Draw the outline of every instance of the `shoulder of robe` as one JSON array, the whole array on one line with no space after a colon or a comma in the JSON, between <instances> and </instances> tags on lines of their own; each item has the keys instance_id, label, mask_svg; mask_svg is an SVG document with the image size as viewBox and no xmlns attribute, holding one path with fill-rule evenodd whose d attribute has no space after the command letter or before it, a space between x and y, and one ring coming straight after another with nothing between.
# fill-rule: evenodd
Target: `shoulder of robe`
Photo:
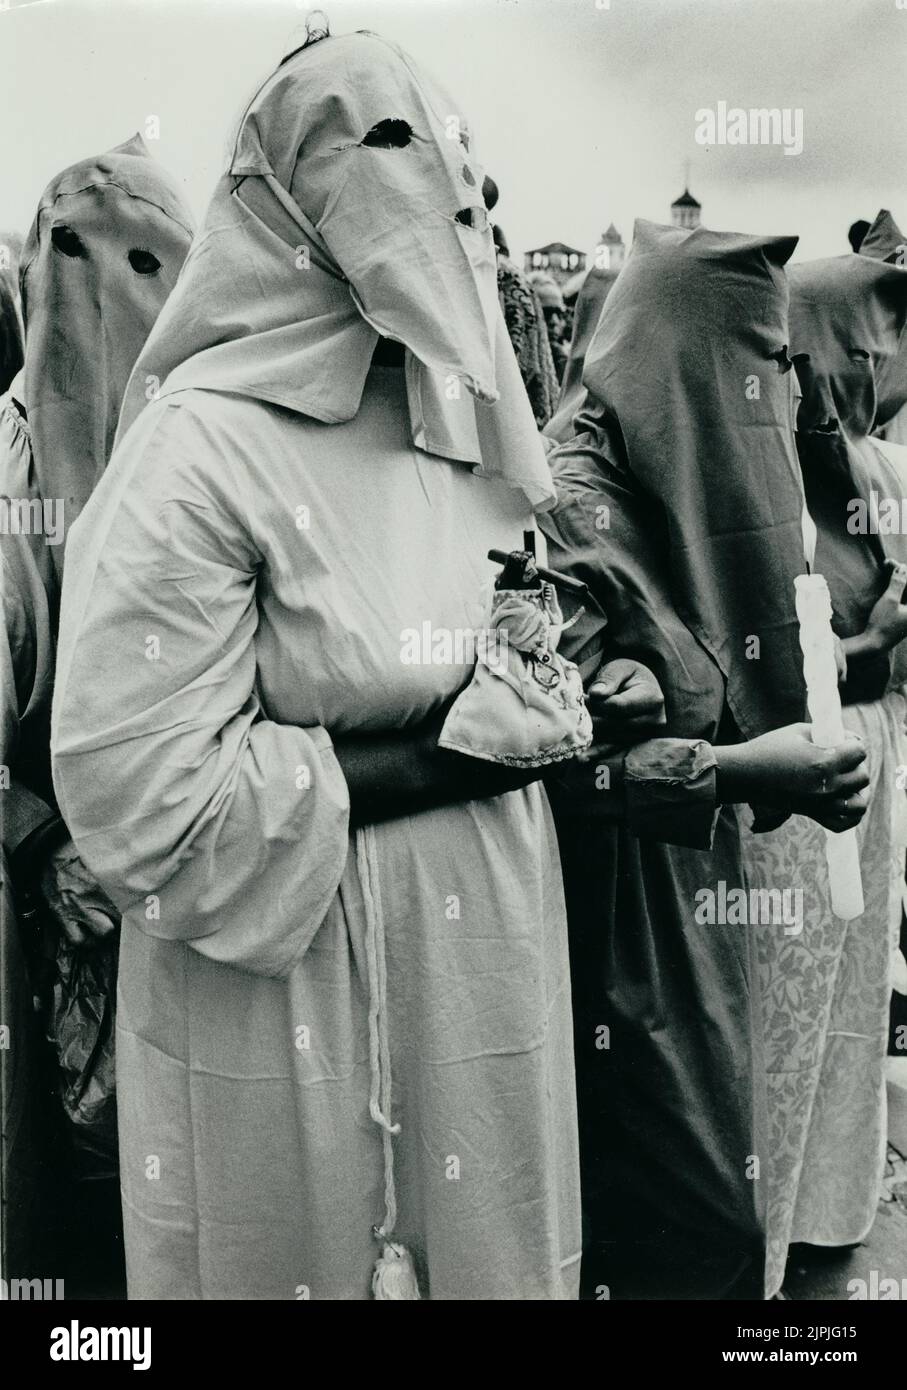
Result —
<instances>
[{"instance_id":1,"label":"shoulder of robe","mask_svg":"<svg viewBox=\"0 0 907 1390\"><path fill-rule=\"evenodd\" d=\"M96 493L101 510L125 508L137 516L165 518L167 534L195 537L201 554L213 536L237 568L252 571L269 551L272 536L265 517L273 506L268 494L280 495L271 473L276 446L273 431L263 427L257 403L246 398L192 388L151 400L126 432Z\"/></svg>"},{"instance_id":2,"label":"shoulder of robe","mask_svg":"<svg viewBox=\"0 0 907 1390\"><path fill-rule=\"evenodd\" d=\"M0 551L3 555L7 589L32 612L47 601L44 591L56 593L57 587L50 551L41 537L28 533L17 532L6 516L0 519ZM31 435L27 422L11 395L0 398L0 499L33 504L41 500L35 474Z\"/></svg>"},{"instance_id":3,"label":"shoulder of robe","mask_svg":"<svg viewBox=\"0 0 907 1390\"><path fill-rule=\"evenodd\" d=\"M37 496L30 429L11 396L8 394L0 399L0 496L19 498Z\"/></svg>"},{"instance_id":4,"label":"shoulder of robe","mask_svg":"<svg viewBox=\"0 0 907 1390\"><path fill-rule=\"evenodd\" d=\"M178 459L184 456L194 461L200 473L211 469L222 472L225 463L254 477L267 472L268 459L262 448L268 443L273 452L275 440L284 432L274 409L256 400L239 395L196 388L187 388L151 401L137 418L122 440L118 451L130 453L137 448L144 452L164 446Z\"/></svg>"},{"instance_id":5,"label":"shoulder of robe","mask_svg":"<svg viewBox=\"0 0 907 1390\"><path fill-rule=\"evenodd\" d=\"M153 477L169 479L179 474L202 485L208 480L215 484L235 483L242 489L243 476L256 477L261 466L254 418L248 414L254 403L217 393L195 389L188 389L152 400L136 418L118 445L111 463L111 469L127 469L139 479L149 474Z\"/></svg>"},{"instance_id":6,"label":"shoulder of robe","mask_svg":"<svg viewBox=\"0 0 907 1390\"><path fill-rule=\"evenodd\" d=\"M127 471L149 501L158 500L176 483L195 495L199 505L208 500L237 518L265 553L270 547L275 516L297 508L300 479L310 450L317 455L319 446L310 433L331 428L284 408L237 394L188 387L150 402L125 435L113 460L117 468ZM144 483L149 472L169 481Z\"/></svg>"}]
</instances>

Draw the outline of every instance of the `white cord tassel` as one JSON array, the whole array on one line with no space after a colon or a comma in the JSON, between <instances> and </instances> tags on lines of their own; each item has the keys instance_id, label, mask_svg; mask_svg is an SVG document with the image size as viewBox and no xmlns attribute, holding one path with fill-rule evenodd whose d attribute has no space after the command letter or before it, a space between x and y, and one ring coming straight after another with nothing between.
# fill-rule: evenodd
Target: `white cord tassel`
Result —
<instances>
[{"instance_id":1,"label":"white cord tassel","mask_svg":"<svg viewBox=\"0 0 907 1390\"><path fill-rule=\"evenodd\" d=\"M369 999L368 1019L371 1080L369 1106L371 1118L382 1130L385 1185L385 1213L383 1223L374 1229L374 1235L384 1243L372 1277L372 1291L376 1300L417 1300L421 1297L411 1254L404 1246L390 1239L396 1224L396 1194L394 1176L393 1137L400 1133L400 1125L391 1123L391 1068L387 1016L387 972L383 915L381 903L374 829L370 826L356 831L357 866L362 889L366 920L365 940Z\"/></svg>"}]
</instances>

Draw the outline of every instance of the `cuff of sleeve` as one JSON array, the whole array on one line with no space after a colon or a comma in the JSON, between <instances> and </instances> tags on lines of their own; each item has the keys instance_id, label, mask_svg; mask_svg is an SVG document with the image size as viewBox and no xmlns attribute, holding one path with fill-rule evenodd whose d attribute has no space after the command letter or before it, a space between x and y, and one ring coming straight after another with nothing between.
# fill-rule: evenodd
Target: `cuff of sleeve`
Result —
<instances>
[{"instance_id":1,"label":"cuff of sleeve","mask_svg":"<svg viewBox=\"0 0 907 1390\"><path fill-rule=\"evenodd\" d=\"M0 828L3 842L8 854L12 856L42 825L60 820L57 811L21 783L13 780L8 789L0 794Z\"/></svg>"},{"instance_id":2,"label":"cuff of sleeve","mask_svg":"<svg viewBox=\"0 0 907 1390\"><path fill-rule=\"evenodd\" d=\"M711 745L704 740L652 739L629 751L625 757L624 774L628 827L635 836L705 850L711 848L719 807L717 801L716 759Z\"/></svg>"}]
</instances>

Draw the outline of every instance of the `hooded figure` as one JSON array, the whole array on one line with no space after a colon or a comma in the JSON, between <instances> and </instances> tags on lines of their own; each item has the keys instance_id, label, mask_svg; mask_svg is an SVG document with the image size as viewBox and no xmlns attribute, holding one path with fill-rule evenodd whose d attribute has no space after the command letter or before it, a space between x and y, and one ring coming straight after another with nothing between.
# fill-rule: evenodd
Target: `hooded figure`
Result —
<instances>
[{"instance_id":1,"label":"hooded figure","mask_svg":"<svg viewBox=\"0 0 907 1390\"><path fill-rule=\"evenodd\" d=\"M191 240L191 218L171 178L150 157L139 134L118 147L64 170L46 188L23 250L20 269L26 338L25 366L0 414L0 494L23 506L31 524L18 526L12 515L0 548L7 571L7 603L16 606L17 646L11 657L18 690L16 762L39 793L51 795L47 738L59 593L66 534L106 467L127 382L139 352L179 274Z\"/></svg>"},{"instance_id":2,"label":"hooded figure","mask_svg":"<svg viewBox=\"0 0 907 1390\"><path fill-rule=\"evenodd\" d=\"M907 564L907 537L901 524L899 503L907 451L873 437L895 418L907 399L907 271L895 265L863 257L862 252L798 265L791 269L791 341L802 396L797 417L797 441L808 508L819 529L814 568L828 577L838 636L846 639L863 632L871 610L887 584L891 563ZM849 671L847 702L880 697L892 676L887 651L876 661ZM901 685L907 678L904 653L897 651L892 684ZM895 507L882 505L882 499L894 499Z\"/></svg>"},{"instance_id":3,"label":"hooded figure","mask_svg":"<svg viewBox=\"0 0 907 1390\"><path fill-rule=\"evenodd\" d=\"M604 271L593 267L586 276L579 291L574 308L572 336L556 412L544 430L545 435L560 443L565 443L573 437L573 421L585 394L583 379L586 355L601 314L604 303L617 278L617 271Z\"/></svg>"},{"instance_id":4,"label":"hooded figure","mask_svg":"<svg viewBox=\"0 0 907 1390\"><path fill-rule=\"evenodd\" d=\"M437 726L429 723L470 679L489 546L517 549L533 508L554 501L546 460L497 304L493 243L481 202L482 175L462 113L393 44L363 33L313 42L286 60L252 100L181 280L135 368L113 463L76 526L66 574L54 735L55 785L78 847L123 912L117 1046L122 1179L129 1293L136 1298L564 1298L576 1293L579 1257L578 1170L565 918L556 847L544 791L508 770L437 751ZM389 770L350 839L355 759L390 768L429 747L447 771L423 796Z\"/></svg>"},{"instance_id":5,"label":"hooded figure","mask_svg":"<svg viewBox=\"0 0 907 1390\"><path fill-rule=\"evenodd\" d=\"M880 209L861 242L858 253L870 258L904 266L907 256L907 239L888 209Z\"/></svg>"},{"instance_id":6,"label":"hooded figure","mask_svg":"<svg viewBox=\"0 0 907 1390\"><path fill-rule=\"evenodd\" d=\"M562 649L586 671L594 670L604 650L645 663L665 692L666 735L731 744L802 717L805 704L794 603L794 577L803 570L802 491L793 439L784 266L796 240L670 228L637 222L632 251L605 304L584 364L585 398L574 421L574 437L550 456L560 500L543 521L551 564L586 583L596 604L562 637ZM576 820L565 806L558 814L570 927L584 1198L590 1236L583 1281L589 1292L605 1283L614 1297L759 1298L764 1259L763 1185L753 1180L752 1156L764 1154L764 1082L752 936L717 907L723 890L745 885L735 808L690 820L689 837L674 845L637 837L595 819ZM680 783L703 786L704 763L664 772L666 802ZM608 1026L611 1045L602 1052L597 1031Z\"/></svg>"},{"instance_id":7,"label":"hooded figure","mask_svg":"<svg viewBox=\"0 0 907 1390\"><path fill-rule=\"evenodd\" d=\"M174 284L192 239L192 222L173 183L150 158L139 134L108 153L72 166L51 182L43 196L22 253L20 280L26 335L24 400L32 442L36 485L40 497L60 499L67 528L72 525L102 475L110 455L128 376ZM57 574L62 572L63 546L53 551Z\"/></svg>"},{"instance_id":8,"label":"hooded figure","mask_svg":"<svg viewBox=\"0 0 907 1390\"><path fill-rule=\"evenodd\" d=\"M782 1282L790 1242L846 1247L864 1240L877 1214L887 1135L885 1074L890 994L900 926L907 819L899 771L907 761L903 686L907 673L907 610L902 601L907 575L907 450L872 437L907 402L907 366L903 346L907 309L907 271L860 253L792 266L789 336L801 389L797 438L808 508L818 530L814 568L828 580L834 624L848 662L842 692L846 727L861 737L869 753L869 808L858 830L865 906L862 916L845 924L831 911L823 830L798 815L770 834L745 837L749 879L764 885L804 884L802 929L793 934L757 927L760 982L764 1008L770 1139L767 1177L769 1237L765 1295L774 1296Z\"/></svg>"},{"instance_id":9,"label":"hooded figure","mask_svg":"<svg viewBox=\"0 0 907 1390\"><path fill-rule=\"evenodd\" d=\"M901 230L891 213L885 209L881 209L866 234L859 248L859 254L907 269L907 236ZM877 434L898 445L907 445L907 408L903 408L891 418L879 424ZM902 372L907 361L907 335L903 335L898 348L902 358Z\"/></svg>"},{"instance_id":10,"label":"hooded figure","mask_svg":"<svg viewBox=\"0 0 907 1390\"><path fill-rule=\"evenodd\" d=\"M37 1098L61 1080L77 1151L93 1153L92 1176L116 1166L112 1044L106 1033L114 999L93 997L90 1018L81 1012L84 1002L66 994L81 937L112 932L116 912L82 864L57 813L50 775L49 723L55 666L60 577L66 532L106 467L125 385L139 350L177 277L189 244L191 220L174 185L136 137L115 149L66 169L51 182L42 198L20 264L27 361L0 413L0 577L3 605L0 647L2 734L0 762L11 769L12 783L1 795L3 850L13 858L19 893L41 897L60 934L57 1006L69 1010L70 1047L54 1028L63 1070L49 1082L35 1080L36 1059L20 1042L15 1086L3 1051L4 1133L11 1147L3 1156L10 1194L4 1230L4 1270L23 1274L37 1260L35 1218L47 1236L51 1224L47 1193L30 1202L37 1176L46 1170L46 1154L29 1148L27 1138L48 1117L38 1113ZM20 954L28 933L16 929L6 873L2 909L4 1018L21 1011L29 1023L17 1036L24 1039L35 1022L31 1004L35 988ZM115 956L96 951L95 964L104 959L112 972Z\"/></svg>"},{"instance_id":11,"label":"hooded figure","mask_svg":"<svg viewBox=\"0 0 907 1390\"><path fill-rule=\"evenodd\" d=\"M802 486L792 432L792 380L787 352L787 288L782 267L794 248L795 238L764 238L636 223L633 251L605 304L584 363L585 396L576 414L573 439L551 455L561 501L548 534L569 536L571 547L587 536L592 548L584 558L607 622L609 639L652 667L665 693L669 726L681 735L711 738L724 720L748 738L801 717L805 706L792 579L805 568L802 545ZM592 641L605 622L590 611L570 641Z\"/></svg>"},{"instance_id":12,"label":"hooded figure","mask_svg":"<svg viewBox=\"0 0 907 1390\"><path fill-rule=\"evenodd\" d=\"M356 416L379 336L401 343L405 350L405 381L411 443L426 453L465 463L522 491L533 508L552 505L553 488L497 302L495 255L467 122L448 96L416 74L408 57L397 50L391 81L382 67L372 73L366 92L332 91L339 51L391 51L383 40L362 34L308 47L304 88L295 59L285 62L254 99L241 122L228 173L219 183L180 287L137 364L124 400L120 438L163 382L166 395L190 387L227 392L281 406L325 423L342 423ZM256 269L253 284L246 267L251 256ZM503 409L487 408L501 397Z\"/></svg>"}]
</instances>

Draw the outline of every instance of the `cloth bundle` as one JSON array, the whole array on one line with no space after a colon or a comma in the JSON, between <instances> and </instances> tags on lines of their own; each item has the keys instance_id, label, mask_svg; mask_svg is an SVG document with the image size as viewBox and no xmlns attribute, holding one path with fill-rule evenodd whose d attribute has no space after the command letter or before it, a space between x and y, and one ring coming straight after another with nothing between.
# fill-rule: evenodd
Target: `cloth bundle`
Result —
<instances>
[{"instance_id":1,"label":"cloth bundle","mask_svg":"<svg viewBox=\"0 0 907 1390\"><path fill-rule=\"evenodd\" d=\"M591 744L592 728L578 667L558 654L557 647L565 625L553 585L540 579L530 552L513 551L493 591L484 641L478 644L476 669L471 682L457 698L445 722L439 740L440 746L475 757L515 766L540 766L571 757Z\"/></svg>"}]
</instances>

